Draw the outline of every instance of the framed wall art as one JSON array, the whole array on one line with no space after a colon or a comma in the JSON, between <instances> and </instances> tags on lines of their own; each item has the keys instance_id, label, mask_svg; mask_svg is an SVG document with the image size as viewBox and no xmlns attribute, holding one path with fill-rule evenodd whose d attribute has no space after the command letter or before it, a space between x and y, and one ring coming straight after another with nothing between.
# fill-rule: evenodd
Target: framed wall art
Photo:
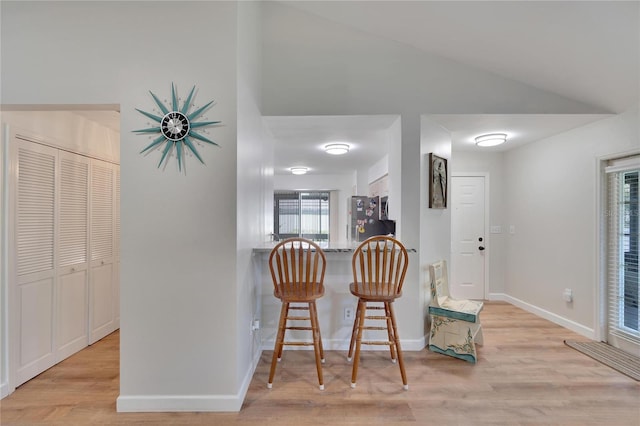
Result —
<instances>
[{"instance_id":1,"label":"framed wall art","mask_svg":"<svg viewBox=\"0 0 640 426\"><path fill-rule=\"evenodd\" d=\"M447 180L448 172L447 159L438 156L430 152L429 157L429 208L443 209L447 207Z\"/></svg>"}]
</instances>

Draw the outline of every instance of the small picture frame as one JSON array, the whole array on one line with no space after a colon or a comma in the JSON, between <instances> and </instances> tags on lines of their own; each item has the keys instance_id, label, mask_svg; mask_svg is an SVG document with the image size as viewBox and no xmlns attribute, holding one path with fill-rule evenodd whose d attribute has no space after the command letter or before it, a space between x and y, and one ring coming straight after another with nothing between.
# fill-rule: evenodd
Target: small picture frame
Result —
<instances>
[{"instance_id":1,"label":"small picture frame","mask_svg":"<svg viewBox=\"0 0 640 426\"><path fill-rule=\"evenodd\" d=\"M438 156L430 152L429 157L429 208L440 209L445 209L447 206L447 184L448 170L447 159Z\"/></svg>"}]
</instances>

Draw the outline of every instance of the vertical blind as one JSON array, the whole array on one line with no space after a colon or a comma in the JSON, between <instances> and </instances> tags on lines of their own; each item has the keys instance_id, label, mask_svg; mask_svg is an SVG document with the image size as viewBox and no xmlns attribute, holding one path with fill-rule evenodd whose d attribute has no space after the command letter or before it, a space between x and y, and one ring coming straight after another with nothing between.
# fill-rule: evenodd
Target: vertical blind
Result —
<instances>
[{"instance_id":1,"label":"vertical blind","mask_svg":"<svg viewBox=\"0 0 640 426\"><path fill-rule=\"evenodd\" d=\"M638 206L638 191L640 168L640 157L634 157L610 161L605 170L607 174L607 208L606 212L607 222L607 281L608 333L631 341L640 345L640 318L638 306L639 296L639 240L640 236Z\"/></svg>"}]
</instances>

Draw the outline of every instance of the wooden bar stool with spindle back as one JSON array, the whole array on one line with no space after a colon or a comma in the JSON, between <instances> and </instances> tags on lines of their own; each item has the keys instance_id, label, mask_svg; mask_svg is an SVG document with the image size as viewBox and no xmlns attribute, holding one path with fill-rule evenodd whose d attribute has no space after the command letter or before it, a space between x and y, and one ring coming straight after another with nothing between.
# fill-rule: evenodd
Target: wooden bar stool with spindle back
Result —
<instances>
[{"instance_id":1,"label":"wooden bar stool with spindle back","mask_svg":"<svg viewBox=\"0 0 640 426\"><path fill-rule=\"evenodd\" d=\"M355 345L355 356L353 360L351 387L355 389L361 345L389 345L391 360L395 363L397 359L401 374L404 390L408 389L408 385L393 307L393 302L402 295L402 288L408 265L408 256L406 248L396 239L386 236L374 236L363 242L355 251L352 258L353 281L350 285L350 292L358 298L358 302L347 360L352 360ZM362 341L363 330L387 330L388 341ZM365 326L365 320L384 320L387 326ZM378 311L379 315L368 315L367 310Z\"/></svg>"},{"instance_id":2,"label":"wooden bar stool with spindle back","mask_svg":"<svg viewBox=\"0 0 640 426\"><path fill-rule=\"evenodd\" d=\"M326 266L326 258L324 252L315 242L302 238L290 238L279 243L272 249L269 259L269 266L274 286L274 296L282 301L281 312L267 388L272 388L277 363L281 360L284 345L294 345L298 346L309 345L314 345L317 372L320 390L324 390L324 384L321 363L324 363L324 354L317 314L316 300L324 295L324 278ZM285 341L286 330L305 330L312 331L313 343L294 341L289 342ZM304 326L289 325L287 321L310 321L310 326ZM299 311L308 310L308 316L290 315L290 311Z\"/></svg>"}]
</instances>

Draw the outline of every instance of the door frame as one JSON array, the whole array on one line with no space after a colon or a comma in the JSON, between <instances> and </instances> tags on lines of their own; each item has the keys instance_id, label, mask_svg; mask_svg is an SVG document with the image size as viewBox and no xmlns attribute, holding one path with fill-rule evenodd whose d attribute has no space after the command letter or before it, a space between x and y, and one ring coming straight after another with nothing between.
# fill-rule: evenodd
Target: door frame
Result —
<instances>
[{"instance_id":1,"label":"door frame","mask_svg":"<svg viewBox=\"0 0 640 426\"><path fill-rule=\"evenodd\" d=\"M484 299L488 301L490 293L489 288L490 266L490 259L491 245L489 229L490 231L490 222L489 218L490 210L490 172L465 172L459 171L457 172L451 172L451 179L458 177L480 177L484 178L484 231L483 229L485 243L484 260L485 264L484 271ZM453 182L451 182L451 191L453 191ZM453 220L451 223L451 228L453 228ZM450 247L454 247L452 243ZM449 256L453 256L451 252Z\"/></svg>"}]
</instances>

